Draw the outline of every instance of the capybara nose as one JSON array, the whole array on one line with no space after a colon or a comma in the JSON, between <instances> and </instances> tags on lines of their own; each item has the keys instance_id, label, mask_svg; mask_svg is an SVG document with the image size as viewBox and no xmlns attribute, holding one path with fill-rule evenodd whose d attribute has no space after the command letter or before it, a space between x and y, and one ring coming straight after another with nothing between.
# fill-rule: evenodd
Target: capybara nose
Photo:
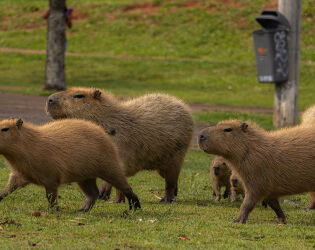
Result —
<instances>
[{"instance_id":1,"label":"capybara nose","mask_svg":"<svg viewBox=\"0 0 315 250\"><path fill-rule=\"evenodd\" d=\"M48 104L51 105L55 102L54 101L53 99L48 99Z\"/></svg>"},{"instance_id":2,"label":"capybara nose","mask_svg":"<svg viewBox=\"0 0 315 250\"><path fill-rule=\"evenodd\" d=\"M219 167L214 167L214 173L217 177L219 174Z\"/></svg>"},{"instance_id":3,"label":"capybara nose","mask_svg":"<svg viewBox=\"0 0 315 250\"><path fill-rule=\"evenodd\" d=\"M200 142L205 140L206 138L206 136L202 134L199 136L199 140Z\"/></svg>"},{"instance_id":4,"label":"capybara nose","mask_svg":"<svg viewBox=\"0 0 315 250\"><path fill-rule=\"evenodd\" d=\"M232 183L233 187L236 187L238 182L238 180L236 179L232 179Z\"/></svg>"}]
</instances>

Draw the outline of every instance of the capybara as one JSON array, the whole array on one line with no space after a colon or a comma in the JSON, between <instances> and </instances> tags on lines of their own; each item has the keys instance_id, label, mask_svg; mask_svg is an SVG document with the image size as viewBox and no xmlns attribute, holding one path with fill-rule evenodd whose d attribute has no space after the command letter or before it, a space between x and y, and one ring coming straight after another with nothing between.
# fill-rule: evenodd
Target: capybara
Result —
<instances>
[{"instance_id":1,"label":"capybara","mask_svg":"<svg viewBox=\"0 0 315 250\"><path fill-rule=\"evenodd\" d=\"M286 223L286 219L278 201L278 197L286 195L292 195L311 191L315 191L315 130L307 127L299 126L279 130L271 132L266 131L251 122L247 123L235 120L221 121L216 125L205 129L200 132L199 139L199 145L201 149L210 154L220 155L226 159L233 171L237 172L244 184L245 190L245 197L241 206L239 215L235 222L247 223L248 216L259 200L265 199L265 201L275 212L282 223Z\"/></svg>"},{"instance_id":2,"label":"capybara","mask_svg":"<svg viewBox=\"0 0 315 250\"><path fill-rule=\"evenodd\" d=\"M315 105L313 105L303 112L302 117L302 121L301 125L304 126L313 126L313 129L315 129ZM309 205L305 208L308 209L315 209L315 192L311 192L311 196Z\"/></svg>"},{"instance_id":3,"label":"capybara","mask_svg":"<svg viewBox=\"0 0 315 250\"><path fill-rule=\"evenodd\" d=\"M165 194L161 201L164 202L172 202L177 193L178 187L178 179L184 158L191 141L193 130L193 121L191 113L188 107L181 101L171 96L163 94L148 94L134 99L122 101L118 99L114 96L101 90L92 88L70 88L69 90L56 93L50 96L47 101L47 112L53 119L72 118L77 118L90 120L102 126L107 134L108 133L118 148L120 156L124 164L124 170L127 177L135 175L139 170L157 170L160 175L165 179ZM111 191L111 185L105 182L100 189L100 197L104 199L108 199ZM119 193L116 197L116 202L120 202L124 200Z\"/></svg>"},{"instance_id":4,"label":"capybara","mask_svg":"<svg viewBox=\"0 0 315 250\"><path fill-rule=\"evenodd\" d=\"M127 181L123 171L122 163L119 159L118 150L107 134L99 126L88 121L73 119L68 119L52 122L41 126L37 126L19 119L8 119L0 122L0 152L5 158L12 169L9 181L6 187L1 193L1 199L18 188L31 183L46 187L46 196L51 207L57 205L57 190L59 185L76 181L86 196L86 200L80 210L85 212L92 208L99 195L99 191L96 184L96 178L100 178L107 181L120 190L125 194L129 201L129 207L140 208L140 203L137 197L133 192Z\"/></svg>"},{"instance_id":5,"label":"capybara","mask_svg":"<svg viewBox=\"0 0 315 250\"><path fill-rule=\"evenodd\" d=\"M243 185L243 184L240 178L235 171L232 171L230 178L231 191L230 198L233 203L236 199L238 195L241 195L244 199L245 195L245 191Z\"/></svg>"},{"instance_id":6,"label":"capybara","mask_svg":"<svg viewBox=\"0 0 315 250\"><path fill-rule=\"evenodd\" d=\"M218 156L216 156L213 160L211 164L209 172L211 177L213 190L216 197L215 201L220 201L221 197L221 192L220 192L222 187L225 187L224 195L223 196L224 198L228 198L230 194L230 179L231 171L227 165L226 161L222 157Z\"/></svg>"}]
</instances>

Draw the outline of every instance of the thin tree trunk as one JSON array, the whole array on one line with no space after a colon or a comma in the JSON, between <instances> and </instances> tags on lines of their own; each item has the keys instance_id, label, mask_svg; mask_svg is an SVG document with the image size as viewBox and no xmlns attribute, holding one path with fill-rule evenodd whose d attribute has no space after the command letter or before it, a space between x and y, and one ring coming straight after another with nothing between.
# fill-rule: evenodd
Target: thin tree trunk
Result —
<instances>
[{"instance_id":1,"label":"thin tree trunk","mask_svg":"<svg viewBox=\"0 0 315 250\"><path fill-rule=\"evenodd\" d=\"M65 0L49 0L49 4L50 10L48 20L47 44L46 71L46 78L45 85L44 89L48 90L49 89L63 90L66 89L65 80L65 43L66 39L65 32L65 6Z\"/></svg>"}]
</instances>

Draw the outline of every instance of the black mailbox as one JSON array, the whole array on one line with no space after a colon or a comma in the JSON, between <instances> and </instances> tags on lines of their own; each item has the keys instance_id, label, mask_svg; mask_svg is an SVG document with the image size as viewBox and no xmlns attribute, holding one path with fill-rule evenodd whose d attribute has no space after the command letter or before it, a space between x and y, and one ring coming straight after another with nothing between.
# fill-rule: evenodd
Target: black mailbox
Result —
<instances>
[{"instance_id":1,"label":"black mailbox","mask_svg":"<svg viewBox=\"0 0 315 250\"><path fill-rule=\"evenodd\" d=\"M253 32L254 46L255 52L258 81L263 83L266 82L272 82L279 83L284 82L288 80L288 67L289 63L288 56L288 42L287 38L290 27L288 20L279 12L275 10L264 10L260 15L256 17L256 20L264 29L257 30Z\"/></svg>"}]
</instances>

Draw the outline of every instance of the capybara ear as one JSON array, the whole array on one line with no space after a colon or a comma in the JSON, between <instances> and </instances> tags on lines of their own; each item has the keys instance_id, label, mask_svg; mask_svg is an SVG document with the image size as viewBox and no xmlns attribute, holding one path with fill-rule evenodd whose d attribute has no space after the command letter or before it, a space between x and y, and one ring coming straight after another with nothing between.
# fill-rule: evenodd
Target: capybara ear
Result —
<instances>
[{"instance_id":1,"label":"capybara ear","mask_svg":"<svg viewBox=\"0 0 315 250\"><path fill-rule=\"evenodd\" d=\"M23 124L23 120L20 118L19 118L16 123L17 128L20 129L21 129L21 128Z\"/></svg>"},{"instance_id":2,"label":"capybara ear","mask_svg":"<svg viewBox=\"0 0 315 250\"><path fill-rule=\"evenodd\" d=\"M102 94L100 90L96 89L93 94L94 99L100 99L101 94Z\"/></svg>"},{"instance_id":3,"label":"capybara ear","mask_svg":"<svg viewBox=\"0 0 315 250\"><path fill-rule=\"evenodd\" d=\"M242 123L241 126L241 128L243 132L247 132L248 124L246 123Z\"/></svg>"}]
</instances>

